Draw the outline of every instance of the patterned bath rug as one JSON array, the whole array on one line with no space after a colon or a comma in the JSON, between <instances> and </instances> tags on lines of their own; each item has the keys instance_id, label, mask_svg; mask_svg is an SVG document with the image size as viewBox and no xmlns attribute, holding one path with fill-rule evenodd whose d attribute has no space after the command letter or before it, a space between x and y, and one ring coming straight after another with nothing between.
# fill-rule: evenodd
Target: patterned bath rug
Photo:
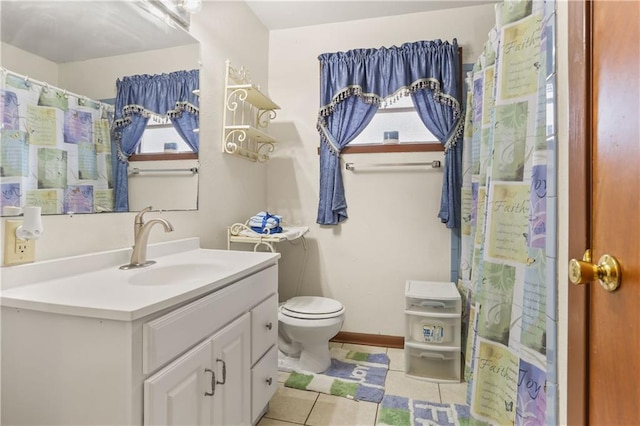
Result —
<instances>
[{"instance_id":1,"label":"patterned bath rug","mask_svg":"<svg viewBox=\"0 0 640 426\"><path fill-rule=\"evenodd\" d=\"M385 395L379 407L377 425L406 426L421 426L425 425L452 426L460 425L465 426L469 425L470 412L468 405L456 404L447 404L416 400L409 398L391 395Z\"/></svg>"},{"instance_id":2,"label":"patterned bath rug","mask_svg":"<svg viewBox=\"0 0 640 426\"><path fill-rule=\"evenodd\" d=\"M292 371L284 385L287 387L318 392L364 401L379 403L383 399L385 380L389 366L389 357L384 353L371 354L338 348L331 348L331 366L323 373L318 374L304 371Z\"/></svg>"}]
</instances>

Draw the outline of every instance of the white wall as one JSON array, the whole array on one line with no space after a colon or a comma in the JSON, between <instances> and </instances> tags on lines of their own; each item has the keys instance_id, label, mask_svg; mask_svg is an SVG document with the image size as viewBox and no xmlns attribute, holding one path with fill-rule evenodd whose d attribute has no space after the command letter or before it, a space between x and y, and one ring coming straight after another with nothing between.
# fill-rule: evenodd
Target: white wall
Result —
<instances>
[{"instance_id":1,"label":"white wall","mask_svg":"<svg viewBox=\"0 0 640 426\"><path fill-rule=\"evenodd\" d=\"M199 67L200 51L200 45L194 41L194 44L170 48L88 60L58 64L2 42L2 66L12 71L96 100L115 98L116 94L116 79L135 74L155 74L164 73L186 69L195 69Z\"/></svg>"},{"instance_id":2,"label":"white wall","mask_svg":"<svg viewBox=\"0 0 640 426\"><path fill-rule=\"evenodd\" d=\"M1 66L9 70L17 73L40 81L47 82L53 85L58 85L58 67L56 63L32 54L23 50L3 42L0 44L1 54Z\"/></svg>"},{"instance_id":3,"label":"white wall","mask_svg":"<svg viewBox=\"0 0 640 426\"><path fill-rule=\"evenodd\" d=\"M199 68L200 50L199 44L195 44L124 55L59 64L59 86L63 88L81 95L85 95L91 99L110 99L116 97L116 80L125 76L140 74L156 74L167 73L182 70L190 70Z\"/></svg>"},{"instance_id":4,"label":"white wall","mask_svg":"<svg viewBox=\"0 0 640 426\"><path fill-rule=\"evenodd\" d=\"M269 64L269 93L282 108L270 129L279 141L274 157L268 164L268 198L270 211L281 214L291 223L310 225L305 263L303 247L282 245L280 287L281 299L295 295L299 284L299 295L322 295L340 300L347 308L343 331L400 336L404 334L404 286L407 279L448 281L450 277L450 233L438 219L443 169L414 168L353 172L343 171L350 220L336 227L316 225L319 180L318 135L315 128L319 103L319 54L352 49L397 45L407 42L436 39L451 40L455 37L462 48L465 62L475 62L495 21L492 4L465 8L273 31L270 35ZM420 162L443 158L443 153L408 153L404 154L345 154L342 160L352 162Z\"/></svg>"},{"instance_id":5,"label":"white wall","mask_svg":"<svg viewBox=\"0 0 640 426\"><path fill-rule=\"evenodd\" d=\"M191 212L172 212L154 213L150 216L161 216L171 221L175 230L172 234L153 230L150 242L164 241L200 235L203 247L226 248L226 226L237 221L242 221L266 206L266 166L222 155L220 146L225 60L230 57L235 63L248 67L257 83L266 85L267 79L268 32L243 2L204 2L202 11L193 17L191 32L200 42L201 62L201 112L199 196L199 210ZM36 261L131 246L133 242L133 223L134 213L105 213L105 214L45 216L42 221L46 232L36 244ZM193 68L194 64L190 63L183 66Z\"/></svg>"}]
</instances>

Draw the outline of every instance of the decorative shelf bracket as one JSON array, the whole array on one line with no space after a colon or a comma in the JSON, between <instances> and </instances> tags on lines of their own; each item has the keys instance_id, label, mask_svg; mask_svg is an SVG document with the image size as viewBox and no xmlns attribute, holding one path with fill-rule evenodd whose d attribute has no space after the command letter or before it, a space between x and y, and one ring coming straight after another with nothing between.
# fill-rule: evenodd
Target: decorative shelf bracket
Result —
<instances>
[{"instance_id":1,"label":"decorative shelf bracket","mask_svg":"<svg viewBox=\"0 0 640 426\"><path fill-rule=\"evenodd\" d=\"M275 140L265 132L270 123L276 116L276 110L281 109L269 97L261 92L259 87L252 83L247 70L243 67L237 69L232 67L230 61L227 59L225 78L225 104L223 110L223 143L222 148L223 152L241 157L256 162L266 162L275 148Z\"/></svg>"}]
</instances>

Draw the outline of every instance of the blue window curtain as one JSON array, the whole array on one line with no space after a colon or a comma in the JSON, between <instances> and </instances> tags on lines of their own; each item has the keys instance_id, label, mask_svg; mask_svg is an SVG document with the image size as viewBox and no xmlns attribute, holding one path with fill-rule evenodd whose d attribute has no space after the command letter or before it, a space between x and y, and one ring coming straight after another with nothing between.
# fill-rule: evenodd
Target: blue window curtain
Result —
<instances>
[{"instance_id":1,"label":"blue window curtain","mask_svg":"<svg viewBox=\"0 0 640 426\"><path fill-rule=\"evenodd\" d=\"M377 105L366 103L358 97L349 97L336 106L333 112L322 126L323 136L327 143L321 144L320 161L320 187L324 189L320 194L320 199L318 213L318 223L325 224L336 224L347 219L347 207L338 154L340 150L356 137L369 123L378 109Z\"/></svg>"},{"instance_id":2,"label":"blue window curtain","mask_svg":"<svg viewBox=\"0 0 640 426\"><path fill-rule=\"evenodd\" d=\"M158 115L169 118L183 140L197 153L199 149L199 136L194 130L199 127L199 105L198 98L193 92L199 88L199 70L190 70L157 75L137 75L125 77L116 81L117 91L115 109L114 134L113 140L115 145L114 172L115 211L128 211L128 188L127 169L128 159L136 150L151 115Z\"/></svg>"},{"instance_id":3,"label":"blue window curtain","mask_svg":"<svg viewBox=\"0 0 640 426\"><path fill-rule=\"evenodd\" d=\"M439 40L414 42L388 48L372 49L361 49L320 55L321 72L320 109L317 127L321 138L320 161L320 198L317 223L324 225L335 225L347 218L346 202L339 163L339 155L342 149L365 128L381 104L391 103L403 96L412 95L417 109L424 123L445 146L445 176L439 217L449 228L460 227L459 201L461 178L461 151L455 149L462 133L461 110L460 61L457 43L455 39L451 43Z\"/></svg>"}]
</instances>

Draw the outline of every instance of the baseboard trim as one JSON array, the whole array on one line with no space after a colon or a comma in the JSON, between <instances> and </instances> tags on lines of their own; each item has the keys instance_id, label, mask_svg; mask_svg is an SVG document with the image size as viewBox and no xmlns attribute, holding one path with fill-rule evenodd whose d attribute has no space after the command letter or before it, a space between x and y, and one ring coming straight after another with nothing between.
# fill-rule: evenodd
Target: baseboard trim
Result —
<instances>
[{"instance_id":1,"label":"baseboard trim","mask_svg":"<svg viewBox=\"0 0 640 426\"><path fill-rule=\"evenodd\" d=\"M400 336L396 336L373 334L357 333L340 331L331 341L339 343L347 343L374 346L396 348L400 349L404 348L404 337Z\"/></svg>"}]
</instances>

